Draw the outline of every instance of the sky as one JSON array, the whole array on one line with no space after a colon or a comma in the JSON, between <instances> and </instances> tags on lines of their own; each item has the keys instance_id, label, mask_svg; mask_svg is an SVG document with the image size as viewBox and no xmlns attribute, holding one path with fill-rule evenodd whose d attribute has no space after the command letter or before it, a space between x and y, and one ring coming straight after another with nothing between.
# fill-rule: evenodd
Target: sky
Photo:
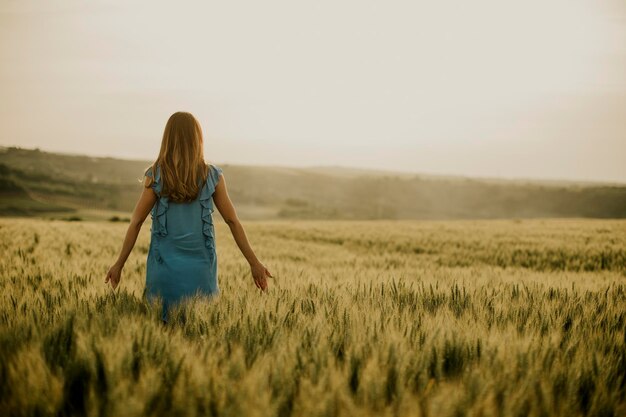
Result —
<instances>
[{"instance_id":1,"label":"sky","mask_svg":"<svg viewBox=\"0 0 626 417\"><path fill-rule=\"evenodd\" d=\"M166 120L174 111L192 112L203 126L206 159L214 163L291 166L342 166L476 177L585 180L626 183L626 2L620 0L482 0L400 1L396 0L238 1L62 1L0 0L0 145L74 153L148 160L156 158Z\"/></svg>"}]
</instances>

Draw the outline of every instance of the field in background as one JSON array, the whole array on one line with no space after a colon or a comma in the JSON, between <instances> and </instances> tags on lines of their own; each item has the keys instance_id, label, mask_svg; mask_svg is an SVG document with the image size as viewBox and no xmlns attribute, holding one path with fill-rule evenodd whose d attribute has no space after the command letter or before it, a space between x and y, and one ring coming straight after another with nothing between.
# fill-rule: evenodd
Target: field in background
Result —
<instances>
[{"instance_id":1,"label":"field in background","mask_svg":"<svg viewBox=\"0 0 626 417\"><path fill-rule=\"evenodd\" d=\"M224 171L230 195L242 219L326 219L330 220L407 219L470 219L571 217L578 218L626 218L626 184L618 184L476 179L341 168L335 167L300 168L224 165L220 164ZM141 178L150 161L127 160L60 154L25 149L0 147L0 216L41 216L58 219L80 218L86 220L126 217L133 208L141 191Z\"/></svg>"},{"instance_id":2,"label":"field in background","mask_svg":"<svg viewBox=\"0 0 626 417\"><path fill-rule=\"evenodd\" d=\"M0 219L0 303L0 409L3 415L98 415L343 416L580 415L619 416L626 412L626 221L574 220L408 222L245 222L252 244L274 275L268 294L258 294L245 263L223 224L217 224L220 291L218 298L195 300L175 312L173 325L161 327L158 308L142 301L150 224L146 224L124 270L120 289L115 294L103 283L105 272L118 253L126 227L123 223Z\"/></svg>"}]
</instances>

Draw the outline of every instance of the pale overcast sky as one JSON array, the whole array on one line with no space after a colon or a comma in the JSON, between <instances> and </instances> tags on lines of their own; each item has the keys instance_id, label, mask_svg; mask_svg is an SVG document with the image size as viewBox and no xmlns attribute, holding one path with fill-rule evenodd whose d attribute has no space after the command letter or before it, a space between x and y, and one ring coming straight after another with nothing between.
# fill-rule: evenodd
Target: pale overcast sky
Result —
<instances>
[{"instance_id":1,"label":"pale overcast sky","mask_svg":"<svg viewBox=\"0 0 626 417\"><path fill-rule=\"evenodd\" d=\"M332 165L486 177L626 181L626 2L620 0L488 0L398 1L394 0L252 1L0 1L0 144L93 155L148 159L156 158L165 121L178 109L193 112L203 126L206 159L218 163L297 166Z\"/></svg>"}]
</instances>

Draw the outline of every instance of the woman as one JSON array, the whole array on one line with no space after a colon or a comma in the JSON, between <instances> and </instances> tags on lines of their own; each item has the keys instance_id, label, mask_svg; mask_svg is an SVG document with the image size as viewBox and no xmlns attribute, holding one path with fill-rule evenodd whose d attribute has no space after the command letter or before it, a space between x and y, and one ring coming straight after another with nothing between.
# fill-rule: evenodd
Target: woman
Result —
<instances>
[{"instance_id":1,"label":"woman","mask_svg":"<svg viewBox=\"0 0 626 417\"><path fill-rule=\"evenodd\" d=\"M113 289L119 284L123 267L135 243L142 225L150 210L152 215L151 240L147 258L146 279L146 294L149 300L160 297L163 302L162 319L166 324L169 307L196 293L214 295L219 294L214 228L212 218L213 202L228 225L239 248L250 265L255 285L263 291L267 290L267 276L272 277L269 271L255 256L228 194L221 168L205 163L203 155L203 137L200 125L191 113L177 112L170 117L165 128L158 158L145 172L143 191L136 205L118 258L106 275L105 283L110 282Z\"/></svg>"}]
</instances>

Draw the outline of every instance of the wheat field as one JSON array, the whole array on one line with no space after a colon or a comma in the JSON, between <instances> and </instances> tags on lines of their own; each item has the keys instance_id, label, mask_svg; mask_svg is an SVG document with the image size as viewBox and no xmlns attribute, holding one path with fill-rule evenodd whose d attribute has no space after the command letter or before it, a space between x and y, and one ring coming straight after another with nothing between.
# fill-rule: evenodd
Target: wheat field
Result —
<instances>
[{"instance_id":1,"label":"wheat field","mask_svg":"<svg viewBox=\"0 0 626 417\"><path fill-rule=\"evenodd\" d=\"M0 266L0 416L16 416L344 416L626 416L626 221L576 220L349 222L314 221L244 222L253 247L274 276L268 293L260 293L253 283L248 268L224 225L217 224L220 296L192 299L173 312L171 324L161 325L158 305L146 303L143 294L150 224L145 224L115 293L104 282L105 273L119 251L126 227L124 223L59 221L7 218L0 220L2 256Z\"/></svg>"}]
</instances>

